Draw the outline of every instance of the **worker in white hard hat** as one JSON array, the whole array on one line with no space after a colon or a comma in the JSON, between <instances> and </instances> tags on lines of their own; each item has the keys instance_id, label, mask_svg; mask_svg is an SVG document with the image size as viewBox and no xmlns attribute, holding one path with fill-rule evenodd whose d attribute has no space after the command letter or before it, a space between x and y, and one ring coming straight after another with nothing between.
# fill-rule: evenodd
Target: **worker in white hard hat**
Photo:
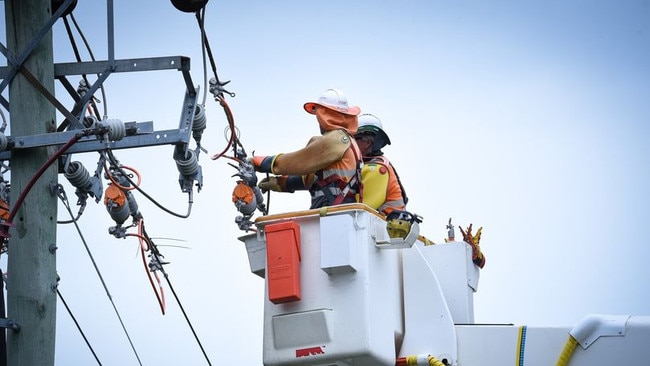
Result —
<instances>
[{"instance_id":1,"label":"worker in white hard hat","mask_svg":"<svg viewBox=\"0 0 650 366\"><path fill-rule=\"evenodd\" d=\"M320 127L321 136L312 136L305 148L292 152L266 156L253 156L252 161L256 171L276 174L260 181L259 186L262 191L293 192L297 190L309 190L311 197L311 209L346 203L353 203L360 192L362 155L353 137L357 130L359 107L349 106L346 97L341 91L334 89L327 89L316 102L308 102L303 105L306 112L315 115Z\"/></svg>"},{"instance_id":2,"label":"worker in white hard hat","mask_svg":"<svg viewBox=\"0 0 650 366\"><path fill-rule=\"evenodd\" d=\"M379 211L387 216L394 210L404 210L408 200L403 186L392 164L384 155L382 148L392 143L385 132L381 120L373 114L362 114L358 117L359 125L355 138L363 156L364 165L362 170L363 202Z\"/></svg>"}]
</instances>

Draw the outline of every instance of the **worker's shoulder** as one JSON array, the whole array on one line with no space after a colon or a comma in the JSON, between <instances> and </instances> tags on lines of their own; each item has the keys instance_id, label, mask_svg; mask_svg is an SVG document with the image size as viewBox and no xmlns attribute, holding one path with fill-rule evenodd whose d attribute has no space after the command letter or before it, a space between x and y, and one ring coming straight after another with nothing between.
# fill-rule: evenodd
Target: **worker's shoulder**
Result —
<instances>
[{"instance_id":1,"label":"worker's shoulder","mask_svg":"<svg viewBox=\"0 0 650 366\"><path fill-rule=\"evenodd\" d=\"M349 145L351 141L351 137L350 136L346 131L339 129L338 129L326 132L322 135L322 138L331 143L341 143L347 145Z\"/></svg>"}]
</instances>

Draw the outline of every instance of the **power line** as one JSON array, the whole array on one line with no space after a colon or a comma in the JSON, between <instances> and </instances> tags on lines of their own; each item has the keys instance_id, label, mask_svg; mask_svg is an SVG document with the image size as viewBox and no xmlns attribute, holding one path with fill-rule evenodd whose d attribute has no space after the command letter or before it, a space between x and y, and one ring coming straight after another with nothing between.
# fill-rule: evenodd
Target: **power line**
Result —
<instances>
[{"instance_id":1,"label":"power line","mask_svg":"<svg viewBox=\"0 0 650 366\"><path fill-rule=\"evenodd\" d=\"M102 365L97 355L88 340L76 319L67 303L63 297L59 289L57 287L57 294L65 307L76 326L79 332L83 338L89 349L93 355L99 365Z\"/></svg>"},{"instance_id":2,"label":"power line","mask_svg":"<svg viewBox=\"0 0 650 366\"><path fill-rule=\"evenodd\" d=\"M81 231L77 222L73 220L73 222L92 263L105 291L107 296L110 301L117 316L124 332L137 359L139 364L142 365L142 363L128 332L117 308L114 302L106 284L83 235ZM58 187L58 196L59 196L71 217L74 217L65 193L63 186L59 184Z\"/></svg>"},{"instance_id":3,"label":"power line","mask_svg":"<svg viewBox=\"0 0 650 366\"><path fill-rule=\"evenodd\" d=\"M179 298L174 289L169 279L168 274L164 271L162 271L166 281L180 308L193 335L205 358L209 365L212 365L201 342L190 321L184 308L181 303Z\"/></svg>"},{"instance_id":4,"label":"power line","mask_svg":"<svg viewBox=\"0 0 650 366\"><path fill-rule=\"evenodd\" d=\"M157 246L153 242L146 232L143 223L142 225L142 235L149 245L149 250L151 251L152 261L153 263L149 265L154 270L160 270L163 274L168 285L173 294L175 299L178 304L189 327L192 332L195 339L202 352L204 357L210 366L211 363L203 346L181 302L172 285L168 275L164 269L161 262L160 257L162 256L158 250Z\"/></svg>"},{"instance_id":5,"label":"power line","mask_svg":"<svg viewBox=\"0 0 650 366\"><path fill-rule=\"evenodd\" d=\"M169 209L164 206L151 196L142 189L139 184L136 184L123 169L121 165L115 157L111 149L106 150L108 158L111 163L133 187L151 202L156 206L165 212L173 216L180 218L188 218L191 214L193 202L193 191L191 190L188 191L188 208L186 213L184 214L177 213Z\"/></svg>"}]
</instances>

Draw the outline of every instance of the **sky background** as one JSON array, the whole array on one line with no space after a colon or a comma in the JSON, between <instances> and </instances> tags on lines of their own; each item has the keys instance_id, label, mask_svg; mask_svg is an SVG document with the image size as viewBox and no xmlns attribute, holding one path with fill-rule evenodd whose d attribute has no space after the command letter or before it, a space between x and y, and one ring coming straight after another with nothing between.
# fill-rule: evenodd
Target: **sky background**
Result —
<instances>
[{"instance_id":1,"label":"sky background","mask_svg":"<svg viewBox=\"0 0 650 366\"><path fill-rule=\"evenodd\" d=\"M266 155L297 150L318 132L317 122L301 106L331 87L343 90L351 104L380 117L393 144L383 149L398 171L410 198L408 209L424 217L420 232L435 242L443 242L449 217L458 226L484 227L481 243L487 260L474 299L476 322L540 326L572 326L589 314L650 315L649 215L650 201L650 1L401 1L311 1L211 1L206 6L206 31L221 80L232 80L226 89L237 94L228 100L246 151ZM201 142L210 153L199 156L205 181L202 191L195 194L191 217L183 220L167 214L136 192L148 232L170 263L164 268L212 364L262 364L263 280L250 272L246 252L234 219L238 213L231 201L235 170L223 159L212 161L209 156L224 150L226 119L222 109L208 93L206 103L208 125ZM143 364L205 364L204 358L166 283L167 315L162 315L143 269L136 238L116 239L107 233L113 223L103 205L91 202L78 222ZM59 288L104 366L138 364L74 225L64 225L58 232L57 268L62 280ZM183 55L191 58L193 83L204 89L200 34L194 15L177 11L169 1L116 1L115 5L115 58L122 59ZM185 89L178 71L155 72L112 74L106 82L108 117L129 121L153 121L155 130L177 128ZM187 210L187 195L181 192L171 146L116 151L117 159L142 173L141 188L168 208L183 215ZM96 363L62 304L58 303L56 365L83 365ZM73 13L98 60L107 60L106 2L80 1ZM308 193L271 195L270 213L307 209L309 205ZM74 57L61 20L54 27L55 62L74 62ZM93 172L97 154L74 156ZM76 213L74 189L60 176ZM72 105L62 88L56 94L71 109ZM63 205L59 205L59 221L69 218ZM6 270L6 255L0 263Z\"/></svg>"}]
</instances>

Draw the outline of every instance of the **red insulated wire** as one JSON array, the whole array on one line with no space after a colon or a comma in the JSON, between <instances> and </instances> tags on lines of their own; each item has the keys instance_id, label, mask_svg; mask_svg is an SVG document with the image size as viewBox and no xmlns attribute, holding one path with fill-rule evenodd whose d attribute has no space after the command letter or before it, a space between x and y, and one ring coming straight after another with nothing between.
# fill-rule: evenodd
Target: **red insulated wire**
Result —
<instances>
[{"instance_id":1,"label":"red insulated wire","mask_svg":"<svg viewBox=\"0 0 650 366\"><path fill-rule=\"evenodd\" d=\"M106 164L104 164L104 169L107 173L106 175L111 182L119 188L125 191L128 191L136 189L136 187L140 185L141 181L142 181L140 173L135 169L131 167L123 165L120 165L120 169L125 169L131 171L136 175L137 179L135 186L131 186L127 187L121 185L113 178L111 174L108 174L108 168Z\"/></svg>"},{"instance_id":2,"label":"red insulated wire","mask_svg":"<svg viewBox=\"0 0 650 366\"><path fill-rule=\"evenodd\" d=\"M242 161L243 160L235 157L224 155L222 155L222 157L230 159L236 161L237 163L241 163Z\"/></svg>"},{"instance_id":3,"label":"red insulated wire","mask_svg":"<svg viewBox=\"0 0 650 366\"><path fill-rule=\"evenodd\" d=\"M23 189L10 211L8 217L4 222L0 223L0 238L9 238L9 227L14 225L12 222L16 215L20 207L35 184L45 171L62 155L81 138L87 135L90 132L76 133L71 139L52 155L48 159L37 171Z\"/></svg>"},{"instance_id":4,"label":"red insulated wire","mask_svg":"<svg viewBox=\"0 0 650 366\"><path fill-rule=\"evenodd\" d=\"M231 132L229 140L226 146L222 152L211 156L212 160L216 160L225 154L226 151L231 147L235 140L235 127L234 118L231 110L229 106L225 100L225 98L220 98L220 103L222 106L226 115Z\"/></svg>"},{"instance_id":5,"label":"red insulated wire","mask_svg":"<svg viewBox=\"0 0 650 366\"><path fill-rule=\"evenodd\" d=\"M146 261L145 251L149 249L148 241L146 237L142 234L142 219L138 221L138 234L126 234L126 236L133 236L139 238L140 248L141 254L144 267L148 278L160 306L162 314L165 315L165 300L164 293L161 281L157 274L158 273L153 272L153 274L156 279L158 283L158 289L156 289L152 276Z\"/></svg>"},{"instance_id":6,"label":"red insulated wire","mask_svg":"<svg viewBox=\"0 0 650 366\"><path fill-rule=\"evenodd\" d=\"M145 258L145 251L151 249L149 244L149 240L144 234L143 223L143 219L138 220L138 234L140 242L141 253L144 266L149 278L150 282L155 293L161 308L162 314L165 315L165 302L164 293L160 279L154 270L153 273L158 283L159 292L158 290L157 292L151 275L152 271L149 270Z\"/></svg>"},{"instance_id":7,"label":"red insulated wire","mask_svg":"<svg viewBox=\"0 0 650 366\"><path fill-rule=\"evenodd\" d=\"M83 136L85 134L77 134L72 138L49 158L39 169L25 186L19 197L17 199L9 214L7 221L7 223L11 223L16 214L26 197L29 192L40 177L51 164L57 159Z\"/></svg>"}]
</instances>

